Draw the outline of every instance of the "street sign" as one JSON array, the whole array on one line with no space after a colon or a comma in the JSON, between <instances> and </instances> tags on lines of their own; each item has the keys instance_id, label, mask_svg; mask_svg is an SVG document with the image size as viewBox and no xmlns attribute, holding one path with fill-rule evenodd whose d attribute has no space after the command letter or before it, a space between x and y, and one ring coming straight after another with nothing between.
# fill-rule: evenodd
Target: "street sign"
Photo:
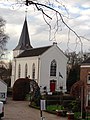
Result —
<instances>
[{"instance_id":1,"label":"street sign","mask_svg":"<svg viewBox=\"0 0 90 120\"><path fill-rule=\"evenodd\" d=\"M46 110L46 100L40 100L40 106L41 110Z\"/></svg>"}]
</instances>

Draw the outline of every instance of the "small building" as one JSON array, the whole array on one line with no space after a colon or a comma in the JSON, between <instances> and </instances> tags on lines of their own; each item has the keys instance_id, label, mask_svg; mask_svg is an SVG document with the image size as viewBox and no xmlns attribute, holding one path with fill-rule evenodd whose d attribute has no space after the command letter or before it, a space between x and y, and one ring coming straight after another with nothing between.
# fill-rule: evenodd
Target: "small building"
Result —
<instances>
[{"instance_id":1,"label":"small building","mask_svg":"<svg viewBox=\"0 0 90 120\"><path fill-rule=\"evenodd\" d=\"M86 59L81 65L80 70L80 79L83 83L84 87L83 90L84 88L84 101L85 107L90 107L90 58Z\"/></svg>"},{"instance_id":2,"label":"small building","mask_svg":"<svg viewBox=\"0 0 90 120\"><path fill-rule=\"evenodd\" d=\"M30 42L28 30L27 21L25 18L25 20L22 31L19 41L18 45L16 47L13 51L14 58L12 64L12 70L11 87L12 87L15 81L19 78L23 78L30 77L30 79L34 79L37 82L41 89L41 90L46 87L47 91L53 90L52 91L60 89L60 86L62 86L65 91L66 89L66 76L67 60L68 60L64 53L62 51L57 45L58 44L54 42L53 45L36 48L33 48ZM54 85L53 83L54 81Z\"/></svg>"},{"instance_id":3,"label":"small building","mask_svg":"<svg viewBox=\"0 0 90 120\"><path fill-rule=\"evenodd\" d=\"M7 98L7 84L2 80L0 80L0 101L6 102Z\"/></svg>"}]
</instances>

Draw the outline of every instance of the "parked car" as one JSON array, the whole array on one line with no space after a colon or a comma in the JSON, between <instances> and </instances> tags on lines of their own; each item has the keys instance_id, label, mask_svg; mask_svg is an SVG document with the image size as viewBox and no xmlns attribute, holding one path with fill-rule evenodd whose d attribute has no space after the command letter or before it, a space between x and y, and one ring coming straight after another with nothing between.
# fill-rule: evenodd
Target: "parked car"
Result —
<instances>
[{"instance_id":1,"label":"parked car","mask_svg":"<svg viewBox=\"0 0 90 120\"><path fill-rule=\"evenodd\" d=\"M0 120L2 116L3 118L4 114L4 106L3 102L0 101Z\"/></svg>"},{"instance_id":2,"label":"parked car","mask_svg":"<svg viewBox=\"0 0 90 120\"><path fill-rule=\"evenodd\" d=\"M3 101L1 102L6 103L7 99L7 93L3 92L0 92L0 101Z\"/></svg>"},{"instance_id":3,"label":"parked car","mask_svg":"<svg viewBox=\"0 0 90 120\"><path fill-rule=\"evenodd\" d=\"M7 97L7 85L4 81L0 79L0 101L4 102L5 103L6 103Z\"/></svg>"}]
</instances>

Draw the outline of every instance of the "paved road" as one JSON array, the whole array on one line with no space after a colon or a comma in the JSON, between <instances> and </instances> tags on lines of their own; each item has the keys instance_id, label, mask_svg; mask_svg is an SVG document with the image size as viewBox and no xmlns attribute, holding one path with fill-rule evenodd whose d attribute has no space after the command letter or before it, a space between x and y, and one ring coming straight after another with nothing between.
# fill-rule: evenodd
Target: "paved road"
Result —
<instances>
[{"instance_id":1,"label":"paved road","mask_svg":"<svg viewBox=\"0 0 90 120\"><path fill-rule=\"evenodd\" d=\"M10 98L8 98L7 102L4 106L5 116L1 119L4 120L41 120L40 115L40 111L36 109L32 108L28 106L28 101L14 101ZM67 120L67 118L62 118L58 116L52 114L46 113L48 112L43 112L43 116L45 117L45 120Z\"/></svg>"}]
</instances>

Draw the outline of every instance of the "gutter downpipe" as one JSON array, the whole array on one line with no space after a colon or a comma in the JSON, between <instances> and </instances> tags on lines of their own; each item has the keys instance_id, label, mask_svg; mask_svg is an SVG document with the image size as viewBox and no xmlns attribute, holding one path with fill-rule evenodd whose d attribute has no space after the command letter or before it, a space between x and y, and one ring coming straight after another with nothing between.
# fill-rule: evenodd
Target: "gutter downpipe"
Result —
<instances>
[{"instance_id":1,"label":"gutter downpipe","mask_svg":"<svg viewBox=\"0 0 90 120\"><path fill-rule=\"evenodd\" d=\"M15 60L15 73L14 78L14 82L15 84L16 74L16 58L14 58Z\"/></svg>"},{"instance_id":2,"label":"gutter downpipe","mask_svg":"<svg viewBox=\"0 0 90 120\"><path fill-rule=\"evenodd\" d=\"M40 75L40 55L38 58L38 72L37 79L39 81L37 81L39 85L40 81L40 77L39 79Z\"/></svg>"}]
</instances>

